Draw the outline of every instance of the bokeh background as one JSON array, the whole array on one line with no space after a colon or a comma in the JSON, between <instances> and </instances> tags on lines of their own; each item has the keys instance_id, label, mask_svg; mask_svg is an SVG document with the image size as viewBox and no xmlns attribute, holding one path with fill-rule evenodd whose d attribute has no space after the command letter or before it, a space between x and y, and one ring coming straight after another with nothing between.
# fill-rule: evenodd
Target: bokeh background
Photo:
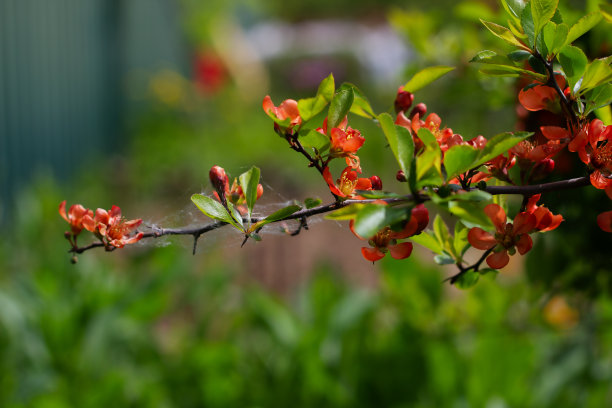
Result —
<instances>
[{"instance_id":1,"label":"bokeh background","mask_svg":"<svg viewBox=\"0 0 612 408\"><path fill-rule=\"evenodd\" d=\"M128 218L144 218L144 227L200 225L208 222L189 201L191 193L212 192L206 177L211 166L220 164L234 177L254 165L261 167L265 191L257 210L265 214L295 199L330 197L322 180L276 136L260 105L264 95L271 94L274 101L311 96L322 78L333 72L337 84L348 80L366 93L376 112L391 110L396 88L423 66L443 64L457 66L456 71L415 95L451 127L468 138L528 127L535 121L516 109L517 84L510 78L484 78L468 62L477 51L505 47L482 28L478 18L504 23L503 11L495 0L380 1L358 0L288 2L279 0L0 0L0 300L0 406L5 407L433 407L612 407L612 239L594 226L596 214L611 207L602 192L588 189L544 196L545 205L567 218L559 229L538 239L528 257L516 257L497 277L484 275L474 288L463 292L441 282L453 272L431 263L431 254L422 250L403 262L386 259L373 266L360 257L361 242L341 223L312 218L309 229L293 238L271 228L260 241L240 248L241 236L224 230L203 237L194 256L188 238L161 238L112 252L88 251L73 265L63 233L68 227L56 210L63 199L93 208L118 204ZM365 174L380 174L386 189L401 190L393 178L397 169L375 124L351 117L351 126L361 129L368 141L360 152ZM603 23L578 42L592 58L611 54L611 27ZM597 0L561 2L563 14L570 23L597 6ZM557 159L559 178L584 175L584 171L570 156Z\"/></svg>"}]
</instances>

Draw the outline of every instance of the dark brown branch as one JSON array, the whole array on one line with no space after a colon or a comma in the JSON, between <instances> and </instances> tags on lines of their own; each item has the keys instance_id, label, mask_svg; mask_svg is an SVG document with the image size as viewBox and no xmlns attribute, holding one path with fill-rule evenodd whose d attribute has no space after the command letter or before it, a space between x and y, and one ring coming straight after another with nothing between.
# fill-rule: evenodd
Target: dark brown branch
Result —
<instances>
[{"instance_id":1,"label":"dark brown branch","mask_svg":"<svg viewBox=\"0 0 612 408\"><path fill-rule=\"evenodd\" d=\"M493 195L505 194L526 195L530 195L547 192L564 190L587 186L591 183L589 177L583 177L542 184L523 186L488 186L483 190ZM194 238L194 254L198 238L203 234L227 225L225 222L218 221L202 226L192 226L180 228L164 228L152 227L152 231L144 233L143 239L150 238L156 238L167 235L192 235ZM331 212L352 204L365 204L372 203L381 199L367 199L363 200L353 199L346 200L318 206L313 208L300 210L284 218L273 222L278 222L296 219L302 222L308 218L317 215ZM428 201L429 197L425 195L406 195L401 197L382 199L388 203L418 203ZM79 254L91 249L105 246L100 242L95 242L91 244L83 247L72 247L69 252ZM255 223L264 219L266 217L252 217L251 221Z\"/></svg>"}]
</instances>

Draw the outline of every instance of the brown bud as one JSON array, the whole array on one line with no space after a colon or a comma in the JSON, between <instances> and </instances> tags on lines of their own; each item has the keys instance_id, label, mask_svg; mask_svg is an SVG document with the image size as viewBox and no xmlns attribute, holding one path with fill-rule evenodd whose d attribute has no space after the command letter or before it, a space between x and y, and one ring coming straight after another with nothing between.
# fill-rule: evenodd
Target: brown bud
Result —
<instances>
[{"instance_id":1,"label":"brown bud","mask_svg":"<svg viewBox=\"0 0 612 408\"><path fill-rule=\"evenodd\" d=\"M375 176L371 176L370 179L372 185L372 189L375 190L382 190L382 182L379 176L373 175Z\"/></svg>"},{"instance_id":2,"label":"brown bud","mask_svg":"<svg viewBox=\"0 0 612 408\"><path fill-rule=\"evenodd\" d=\"M412 105L414 99L414 95L407 91L405 91L403 86L399 86L394 104L396 113L408 110Z\"/></svg>"},{"instance_id":3,"label":"brown bud","mask_svg":"<svg viewBox=\"0 0 612 408\"><path fill-rule=\"evenodd\" d=\"M405 174L402 170L399 170L396 175L396 179L401 182L406 182L407 180Z\"/></svg>"},{"instance_id":4,"label":"brown bud","mask_svg":"<svg viewBox=\"0 0 612 408\"><path fill-rule=\"evenodd\" d=\"M424 118L425 115L427 111L427 106L423 103L419 103L412 109L409 115L410 120L411 119L415 116L414 115L418 113L420 118Z\"/></svg>"}]
</instances>

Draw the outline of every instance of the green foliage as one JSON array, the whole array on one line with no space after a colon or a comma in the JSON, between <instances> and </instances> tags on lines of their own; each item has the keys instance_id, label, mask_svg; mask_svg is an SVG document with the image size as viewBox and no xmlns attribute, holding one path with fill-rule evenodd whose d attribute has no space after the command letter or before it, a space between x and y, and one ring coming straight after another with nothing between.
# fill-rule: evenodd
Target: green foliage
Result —
<instances>
[{"instance_id":1,"label":"green foliage","mask_svg":"<svg viewBox=\"0 0 612 408\"><path fill-rule=\"evenodd\" d=\"M424 69L416 73L404 86L405 91L414 93L419 90L455 69L454 67L442 66L432 66Z\"/></svg>"},{"instance_id":2,"label":"green foliage","mask_svg":"<svg viewBox=\"0 0 612 408\"><path fill-rule=\"evenodd\" d=\"M407 179L410 178L412 166L412 162L414 159L414 150L415 148L412 136L408 130L401 126L395 125L392 117L387 113L383 113L378 116L378 120L389 145L401 169L405 174Z\"/></svg>"},{"instance_id":3,"label":"green foliage","mask_svg":"<svg viewBox=\"0 0 612 408\"><path fill-rule=\"evenodd\" d=\"M400 208L387 205L369 204L364 206L356 214L354 220L354 229L357 234L364 238L369 238L373 236L385 226L392 225L409 218L410 208L402 207Z\"/></svg>"},{"instance_id":4,"label":"green foliage","mask_svg":"<svg viewBox=\"0 0 612 408\"><path fill-rule=\"evenodd\" d=\"M252 225L248 232L254 231L270 223L281 220L300 210L302 208L298 205L292 205L280 209L274 212L263 219L259 221Z\"/></svg>"},{"instance_id":5,"label":"green foliage","mask_svg":"<svg viewBox=\"0 0 612 408\"><path fill-rule=\"evenodd\" d=\"M331 129L337 127L346 116L351 108L354 100L354 92L352 88L348 88L337 92L334 96L330 104L328 115L328 120L327 126L328 136L331 131Z\"/></svg>"},{"instance_id":6,"label":"green foliage","mask_svg":"<svg viewBox=\"0 0 612 408\"><path fill-rule=\"evenodd\" d=\"M249 220L254 206L257 199L257 188L259 184L260 174L260 169L252 165L251 169L246 172L242 173L239 177L239 182L242 189L245 197L248 210Z\"/></svg>"},{"instance_id":7,"label":"green foliage","mask_svg":"<svg viewBox=\"0 0 612 408\"><path fill-rule=\"evenodd\" d=\"M327 104L331 102L334 95L335 85L333 74L330 74L329 76L322 80L319 86L315 97L298 100L298 109L303 122L307 122L323 110Z\"/></svg>"},{"instance_id":8,"label":"green foliage","mask_svg":"<svg viewBox=\"0 0 612 408\"><path fill-rule=\"evenodd\" d=\"M209 197L202 194L195 194L191 196L192 202L197 206L199 210L207 216L216 220L224 222L232 225L238 229L243 231L242 222L242 218L240 217L236 219L236 215L231 216L221 203ZM228 202L228 207L232 205Z\"/></svg>"}]
</instances>

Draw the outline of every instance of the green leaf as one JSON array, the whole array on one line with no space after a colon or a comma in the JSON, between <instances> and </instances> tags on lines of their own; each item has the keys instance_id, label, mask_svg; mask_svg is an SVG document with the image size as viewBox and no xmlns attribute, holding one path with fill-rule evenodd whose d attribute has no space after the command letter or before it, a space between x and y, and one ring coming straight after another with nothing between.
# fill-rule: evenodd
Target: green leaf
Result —
<instances>
[{"instance_id":1,"label":"green leaf","mask_svg":"<svg viewBox=\"0 0 612 408\"><path fill-rule=\"evenodd\" d=\"M566 24L561 24L557 25L552 22L548 22L544 27L542 33L543 40L548 50L548 55L556 55L566 43L566 41L569 29Z\"/></svg>"},{"instance_id":2,"label":"green leaf","mask_svg":"<svg viewBox=\"0 0 612 408\"><path fill-rule=\"evenodd\" d=\"M310 209L319 206L322 202L322 200L317 198L317 199L310 198L306 198L304 202L307 209Z\"/></svg>"},{"instance_id":3,"label":"green leaf","mask_svg":"<svg viewBox=\"0 0 612 408\"><path fill-rule=\"evenodd\" d=\"M418 72L404 85L404 89L409 92L413 93L429 84L451 71L455 69L454 67L444 66L433 66L424 69Z\"/></svg>"},{"instance_id":4,"label":"green leaf","mask_svg":"<svg viewBox=\"0 0 612 408\"><path fill-rule=\"evenodd\" d=\"M469 230L462 222L458 221L455 225L453 240L453 248L458 257L459 262L467 250L470 246L467 238Z\"/></svg>"},{"instance_id":5,"label":"green leaf","mask_svg":"<svg viewBox=\"0 0 612 408\"><path fill-rule=\"evenodd\" d=\"M493 196L485 191L479 190L471 190L467 192L462 191L442 198L435 194L431 195L432 201L437 204L442 204L447 203L453 201L475 201L473 202L490 201Z\"/></svg>"},{"instance_id":6,"label":"green leaf","mask_svg":"<svg viewBox=\"0 0 612 408\"><path fill-rule=\"evenodd\" d=\"M387 205L369 204L363 207L357 214L355 218L354 227L355 232L360 236L367 239L374 236L376 233L384 227L391 225L408 218L411 209L404 207L405 208L392 207Z\"/></svg>"},{"instance_id":7,"label":"green leaf","mask_svg":"<svg viewBox=\"0 0 612 408\"><path fill-rule=\"evenodd\" d=\"M478 271L479 274L482 275L489 275L489 274L494 276L498 274L499 272L498 270L491 268L486 268Z\"/></svg>"},{"instance_id":8,"label":"green leaf","mask_svg":"<svg viewBox=\"0 0 612 408\"><path fill-rule=\"evenodd\" d=\"M474 286L478 282L480 275L479 273L472 271L474 270L469 270L461 275L455 282L455 286L461 289L468 289Z\"/></svg>"},{"instance_id":9,"label":"green leaf","mask_svg":"<svg viewBox=\"0 0 612 408\"><path fill-rule=\"evenodd\" d=\"M514 35L508 28L499 25L494 23L485 21L481 19L482 24L492 33L496 36L504 40L510 44L524 49L525 47Z\"/></svg>"},{"instance_id":10,"label":"green leaf","mask_svg":"<svg viewBox=\"0 0 612 408\"><path fill-rule=\"evenodd\" d=\"M531 0L531 10L533 18L535 30L534 29L536 37L540 32L546 23L550 21L555 14L558 4L558 0Z\"/></svg>"},{"instance_id":11,"label":"green leaf","mask_svg":"<svg viewBox=\"0 0 612 408\"><path fill-rule=\"evenodd\" d=\"M506 133L499 134L489 139L485 147L480 151L474 167L479 166L487 162L512 148L521 141L529 137L534 133L530 132L517 132L513 133L509 132L504 132Z\"/></svg>"},{"instance_id":12,"label":"green leaf","mask_svg":"<svg viewBox=\"0 0 612 408\"><path fill-rule=\"evenodd\" d=\"M367 199L377 199L396 198L400 198L404 197L403 195L391 192L380 191L374 190L356 190L355 192L362 197L366 198Z\"/></svg>"},{"instance_id":13,"label":"green leaf","mask_svg":"<svg viewBox=\"0 0 612 408\"><path fill-rule=\"evenodd\" d=\"M601 13L603 17L607 22L612 23L612 4L609 4L603 3L599 5Z\"/></svg>"},{"instance_id":14,"label":"green leaf","mask_svg":"<svg viewBox=\"0 0 612 408\"><path fill-rule=\"evenodd\" d=\"M249 219L250 217L254 206L257 199L257 189L259 184L260 176L260 169L254 166L246 172L242 173L239 177L239 182L246 200L248 211Z\"/></svg>"},{"instance_id":15,"label":"green leaf","mask_svg":"<svg viewBox=\"0 0 612 408\"><path fill-rule=\"evenodd\" d=\"M298 110L302 119L302 124L308 121L323 110L327 106L327 102L324 98L320 96L308 98L298 100Z\"/></svg>"},{"instance_id":16,"label":"green leaf","mask_svg":"<svg viewBox=\"0 0 612 408\"><path fill-rule=\"evenodd\" d=\"M454 259L449 255L445 253L438 255L434 256L434 262L439 265L443 265L454 264L456 263Z\"/></svg>"},{"instance_id":17,"label":"green leaf","mask_svg":"<svg viewBox=\"0 0 612 408\"><path fill-rule=\"evenodd\" d=\"M596 11L588 14L579 19L569 30L569 32L565 44L570 44L590 30L601 21L602 17L602 13Z\"/></svg>"},{"instance_id":18,"label":"green leaf","mask_svg":"<svg viewBox=\"0 0 612 408\"><path fill-rule=\"evenodd\" d=\"M411 241L423 246L428 249L435 253L442 254L443 250L439 242L435 237L432 232L428 231L423 231L421 234L410 237Z\"/></svg>"},{"instance_id":19,"label":"green leaf","mask_svg":"<svg viewBox=\"0 0 612 408\"><path fill-rule=\"evenodd\" d=\"M433 225L434 233L436 238L441 245L443 249L447 251L452 253L453 249L451 244L452 240L448 229L441 216L437 214L434 220Z\"/></svg>"},{"instance_id":20,"label":"green leaf","mask_svg":"<svg viewBox=\"0 0 612 408\"><path fill-rule=\"evenodd\" d=\"M239 224L232 217L221 203L207 196L200 194L195 194L191 196L192 202L207 216L216 220L222 221L232 225L242 231L243 230Z\"/></svg>"},{"instance_id":21,"label":"green leaf","mask_svg":"<svg viewBox=\"0 0 612 408\"><path fill-rule=\"evenodd\" d=\"M301 144L305 147L309 147L317 149L319 152L323 152L329 148L330 144L330 138L327 136L315 130L310 129L307 133L299 135L299 139Z\"/></svg>"},{"instance_id":22,"label":"green leaf","mask_svg":"<svg viewBox=\"0 0 612 408\"><path fill-rule=\"evenodd\" d=\"M532 55L529 51L523 50L517 50L507 54L508 58L514 62L521 62L526 60Z\"/></svg>"},{"instance_id":23,"label":"green leaf","mask_svg":"<svg viewBox=\"0 0 612 408\"><path fill-rule=\"evenodd\" d=\"M333 99L335 87L335 83L334 78L331 72L329 76L322 80L318 87L317 96L321 96L325 101L329 103Z\"/></svg>"},{"instance_id":24,"label":"green leaf","mask_svg":"<svg viewBox=\"0 0 612 408\"><path fill-rule=\"evenodd\" d=\"M414 142L412 136L408 130L401 126L395 125L391 116L387 113L383 113L378 116L378 119L384 134L395 157L401 169L405 174L407 178L410 176L411 168L411 164L414 158Z\"/></svg>"},{"instance_id":25,"label":"green leaf","mask_svg":"<svg viewBox=\"0 0 612 408\"><path fill-rule=\"evenodd\" d=\"M604 123L604 125L608 126L612 125L612 108L608 105L595 109L595 113L598 118Z\"/></svg>"},{"instance_id":26,"label":"green leaf","mask_svg":"<svg viewBox=\"0 0 612 408\"><path fill-rule=\"evenodd\" d=\"M585 94L586 103L586 107L585 114L587 114L594 110L604 107L612 103L612 83L605 83L595 88L589 92Z\"/></svg>"},{"instance_id":27,"label":"green leaf","mask_svg":"<svg viewBox=\"0 0 612 408\"><path fill-rule=\"evenodd\" d=\"M298 205L292 205L280 209L269 215L265 218L252 225L248 232L249 233L254 231L270 223L285 219L294 213L300 210L302 208Z\"/></svg>"},{"instance_id":28,"label":"green leaf","mask_svg":"<svg viewBox=\"0 0 612 408\"><path fill-rule=\"evenodd\" d=\"M343 83L339 89L339 91L347 89L352 89L354 96L354 100L350 110L350 112L360 116L368 118L372 118L376 117L376 116L367 99L361 91L354 85L350 83Z\"/></svg>"},{"instance_id":29,"label":"green leaf","mask_svg":"<svg viewBox=\"0 0 612 408\"><path fill-rule=\"evenodd\" d=\"M584 76L580 88L581 93L594 88L600 85L612 80L612 67L610 67L609 63L603 59L596 59L591 62L587 67L584 73Z\"/></svg>"},{"instance_id":30,"label":"green leaf","mask_svg":"<svg viewBox=\"0 0 612 408\"><path fill-rule=\"evenodd\" d=\"M485 202L463 201L452 201L448 203L448 208L451 213L459 217L466 226L470 227L480 227L486 230L492 230L493 226L490 220L484 212L484 207L488 204Z\"/></svg>"},{"instance_id":31,"label":"green leaf","mask_svg":"<svg viewBox=\"0 0 612 408\"><path fill-rule=\"evenodd\" d=\"M535 46L535 37L536 39L534 20L533 21L532 11L531 7L525 7L522 12L521 17L521 26L527 38L529 46L533 49Z\"/></svg>"},{"instance_id":32,"label":"green leaf","mask_svg":"<svg viewBox=\"0 0 612 408\"><path fill-rule=\"evenodd\" d=\"M479 154L479 150L469 145L456 145L447 150L444 157L444 163L447 175L447 181L452 179L461 174L471 169L474 162Z\"/></svg>"},{"instance_id":33,"label":"green leaf","mask_svg":"<svg viewBox=\"0 0 612 408\"><path fill-rule=\"evenodd\" d=\"M333 128L337 127L340 123L347 115L353 103L354 99L354 91L350 88L338 92L334 95L329 108L327 128L328 136Z\"/></svg>"},{"instance_id":34,"label":"green leaf","mask_svg":"<svg viewBox=\"0 0 612 408\"><path fill-rule=\"evenodd\" d=\"M416 159L416 188L418 189L425 186L435 185L439 185L443 182L441 170L441 165L442 153L434 135L427 128L421 128L417 133L418 137L422 140L425 146L424 150Z\"/></svg>"},{"instance_id":35,"label":"green leaf","mask_svg":"<svg viewBox=\"0 0 612 408\"><path fill-rule=\"evenodd\" d=\"M502 0L502 4L504 8L511 17L515 19L519 20L523 9L525 8L525 2L522 0Z\"/></svg>"},{"instance_id":36,"label":"green leaf","mask_svg":"<svg viewBox=\"0 0 612 408\"><path fill-rule=\"evenodd\" d=\"M508 65L516 68L513 63L513 61L506 56L499 55L493 51L487 50L481 51L468 62L475 63L479 63L499 65Z\"/></svg>"},{"instance_id":37,"label":"green leaf","mask_svg":"<svg viewBox=\"0 0 612 408\"><path fill-rule=\"evenodd\" d=\"M335 220L349 220L354 219L356 215L366 204L351 204L351 205L341 208L330 213L325 216L325 218Z\"/></svg>"},{"instance_id":38,"label":"green leaf","mask_svg":"<svg viewBox=\"0 0 612 408\"><path fill-rule=\"evenodd\" d=\"M574 89L575 84L578 82L584 73L588 63L588 59L581 49L570 45L567 45L561 49L557 57L557 58L561 65L568 81L570 89Z\"/></svg>"},{"instance_id":39,"label":"green leaf","mask_svg":"<svg viewBox=\"0 0 612 408\"><path fill-rule=\"evenodd\" d=\"M232 203L228 201L227 204L230 211L230 213L232 217L240 227L239 229L244 232L244 225L242 215Z\"/></svg>"}]
</instances>

